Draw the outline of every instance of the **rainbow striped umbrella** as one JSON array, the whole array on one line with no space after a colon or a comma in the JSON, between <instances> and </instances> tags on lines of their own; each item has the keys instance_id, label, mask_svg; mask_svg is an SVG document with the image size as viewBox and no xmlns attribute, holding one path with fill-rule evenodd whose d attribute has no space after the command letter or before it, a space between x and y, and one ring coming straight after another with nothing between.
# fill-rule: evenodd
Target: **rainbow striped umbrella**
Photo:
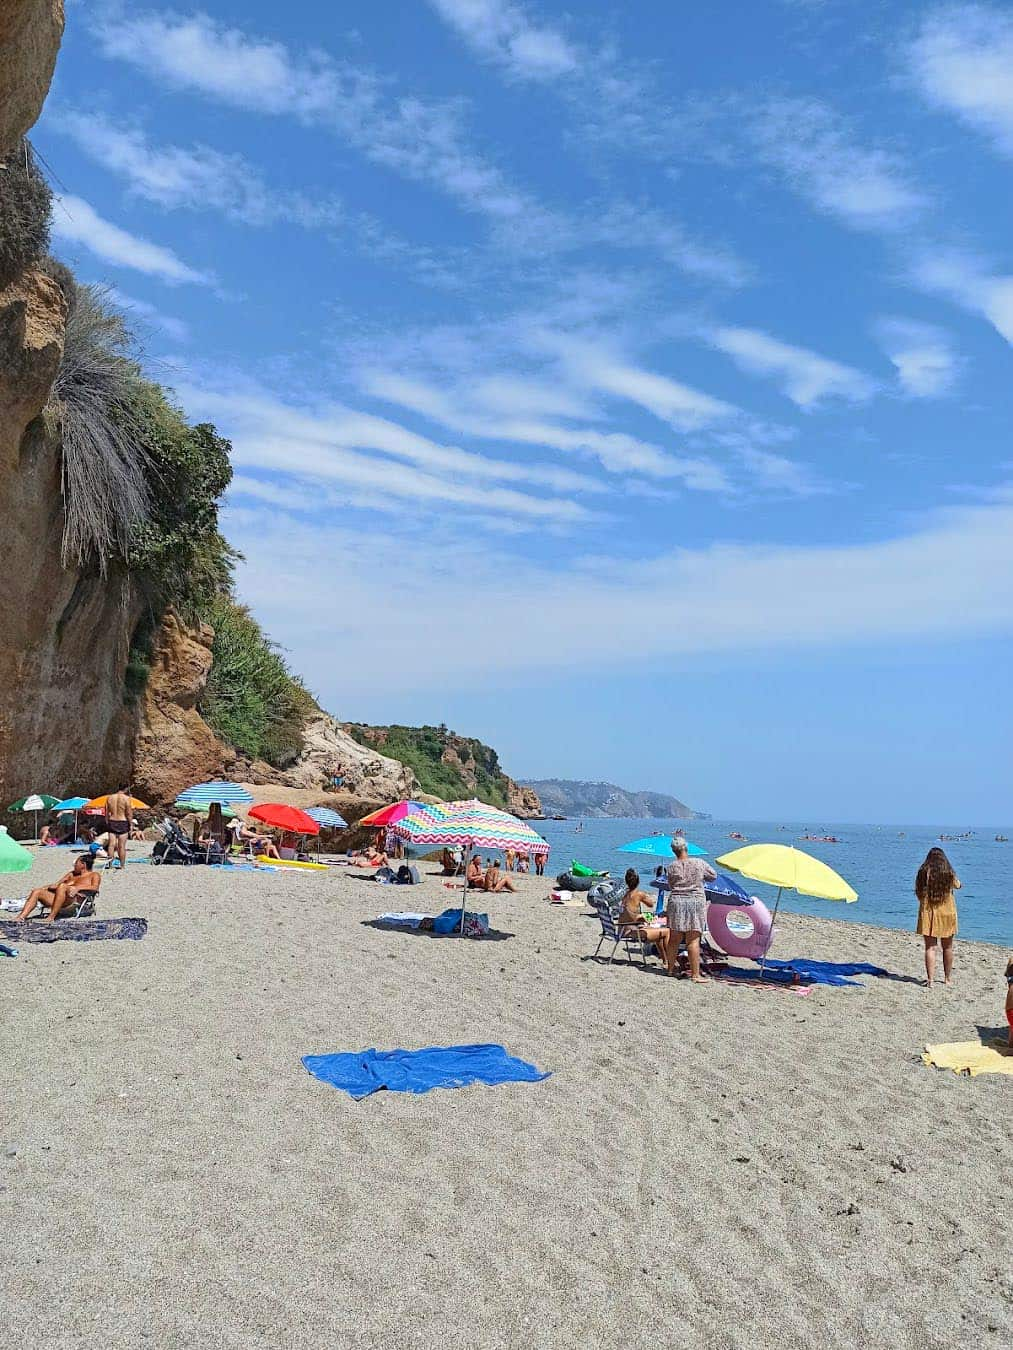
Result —
<instances>
[{"instance_id":1,"label":"rainbow striped umbrella","mask_svg":"<svg viewBox=\"0 0 1013 1350\"><path fill-rule=\"evenodd\" d=\"M467 862L473 850L486 848L504 850L509 848L534 854L548 855L550 845L523 821L475 799L427 806L420 811L411 813L389 827L389 833L407 843L463 848L467 853L462 898L461 928L463 932L467 889Z\"/></svg>"}]
</instances>

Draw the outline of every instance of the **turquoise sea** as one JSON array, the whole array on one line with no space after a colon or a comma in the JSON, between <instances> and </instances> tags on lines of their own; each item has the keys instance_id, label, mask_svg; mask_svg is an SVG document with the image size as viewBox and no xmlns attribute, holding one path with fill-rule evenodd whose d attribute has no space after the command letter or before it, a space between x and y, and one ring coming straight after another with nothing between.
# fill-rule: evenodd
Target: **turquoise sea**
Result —
<instances>
[{"instance_id":1,"label":"turquoise sea","mask_svg":"<svg viewBox=\"0 0 1013 1350\"><path fill-rule=\"evenodd\" d=\"M741 832L751 842L792 843L829 864L849 882L860 895L856 904L819 901L785 891L780 906L790 911L913 931L918 910L913 891L914 877L929 847L936 844L945 849L964 887L957 895L960 936L1013 946L1013 843L995 843L997 833L1013 837L1013 826L976 827L968 839L941 843L939 835L964 833L966 826L906 826L838 825L822 821L805 822L685 821L608 818L531 823L553 845L547 872L554 876L568 867L571 859L621 875L631 864L648 878L659 860L617 852L618 846L661 830L668 833L678 826L713 859L743 844L728 837L732 830ZM777 892L754 882L742 883L771 905ZM801 841L801 834L835 835L841 842L828 844Z\"/></svg>"}]
</instances>

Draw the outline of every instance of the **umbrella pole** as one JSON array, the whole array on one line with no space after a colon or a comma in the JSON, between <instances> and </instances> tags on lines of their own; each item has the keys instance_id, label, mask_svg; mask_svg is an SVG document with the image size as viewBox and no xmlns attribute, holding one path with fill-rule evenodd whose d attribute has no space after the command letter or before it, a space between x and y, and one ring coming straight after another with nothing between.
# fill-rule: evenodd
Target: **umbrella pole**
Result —
<instances>
[{"instance_id":1,"label":"umbrella pole","mask_svg":"<svg viewBox=\"0 0 1013 1350\"><path fill-rule=\"evenodd\" d=\"M777 916L783 888L779 887L771 922L771 927L770 940L767 945L767 949L761 957L760 964L760 975L761 981L764 977L765 971L765 963L767 952L774 939L774 927Z\"/></svg>"},{"instance_id":2,"label":"umbrella pole","mask_svg":"<svg viewBox=\"0 0 1013 1350\"><path fill-rule=\"evenodd\" d=\"M464 857L464 876L462 892L462 907L461 922L459 932L463 934L465 920L466 902L468 883L468 867L470 863L472 851L471 844L465 848Z\"/></svg>"}]
</instances>

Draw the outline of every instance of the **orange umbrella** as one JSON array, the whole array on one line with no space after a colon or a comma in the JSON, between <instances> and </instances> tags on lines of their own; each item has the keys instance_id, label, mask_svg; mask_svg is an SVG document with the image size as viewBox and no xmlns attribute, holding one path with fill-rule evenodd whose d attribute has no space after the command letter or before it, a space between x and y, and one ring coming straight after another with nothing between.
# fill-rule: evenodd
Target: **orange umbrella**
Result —
<instances>
[{"instance_id":1,"label":"orange umbrella","mask_svg":"<svg viewBox=\"0 0 1013 1350\"><path fill-rule=\"evenodd\" d=\"M82 810L87 811L102 810L107 806L108 797L115 794L108 793L91 799ZM132 809L139 810L146 810L151 809L147 804L138 799L131 797L130 802Z\"/></svg>"}]
</instances>

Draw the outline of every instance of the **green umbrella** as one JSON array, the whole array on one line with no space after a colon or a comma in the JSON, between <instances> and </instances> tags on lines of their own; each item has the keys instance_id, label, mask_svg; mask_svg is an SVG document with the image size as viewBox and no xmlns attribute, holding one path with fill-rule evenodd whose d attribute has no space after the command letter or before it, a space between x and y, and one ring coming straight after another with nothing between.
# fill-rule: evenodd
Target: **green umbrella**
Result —
<instances>
[{"instance_id":1,"label":"green umbrella","mask_svg":"<svg viewBox=\"0 0 1013 1350\"><path fill-rule=\"evenodd\" d=\"M60 798L43 793L33 793L19 799L10 805L9 810L14 811L26 812L31 811L35 814L34 831L36 838L38 838L38 811L49 811L59 803Z\"/></svg>"},{"instance_id":2,"label":"green umbrella","mask_svg":"<svg viewBox=\"0 0 1013 1350\"><path fill-rule=\"evenodd\" d=\"M0 873L9 873L25 871L31 867L34 857L9 836L5 830L0 830Z\"/></svg>"}]
</instances>

